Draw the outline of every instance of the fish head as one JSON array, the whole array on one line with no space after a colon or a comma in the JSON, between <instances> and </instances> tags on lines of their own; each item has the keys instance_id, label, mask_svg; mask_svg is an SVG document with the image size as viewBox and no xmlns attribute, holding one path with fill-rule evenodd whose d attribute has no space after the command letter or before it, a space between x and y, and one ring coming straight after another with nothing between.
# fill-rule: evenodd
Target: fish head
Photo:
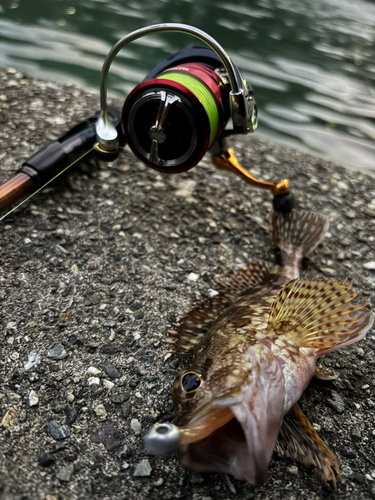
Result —
<instances>
[{"instance_id":1,"label":"fish head","mask_svg":"<svg viewBox=\"0 0 375 500\"><path fill-rule=\"evenodd\" d=\"M284 380L281 367L270 350L258 343L241 352L233 350L214 362L208 358L200 358L201 363L182 371L175 380L173 390L175 413L174 421L180 432L179 453L181 464L185 467L193 470L223 472L257 485L264 482L269 461L272 455L283 416Z\"/></svg>"}]
</instances>

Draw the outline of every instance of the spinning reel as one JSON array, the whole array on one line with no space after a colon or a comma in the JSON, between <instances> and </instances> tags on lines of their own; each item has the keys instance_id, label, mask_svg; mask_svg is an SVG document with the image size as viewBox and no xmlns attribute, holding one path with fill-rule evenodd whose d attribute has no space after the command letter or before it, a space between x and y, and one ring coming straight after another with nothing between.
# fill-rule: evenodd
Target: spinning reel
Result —
<instances>
[{"instance_id":1,"label":"spinning reel","mask_svg":"<svg viewBox=\"0 0 375 500\"><path fill-rule=\"evenodd\" d=\"M177 23L153 25L134 31L117 42L108 53L102 68L100 88L100 112L76 126L62 137L46 146L25 162L14 177L0 187L0 211L5 210L30 191L37 192L76 162L94 150L102 160L113 161L126 143L141 161L150 167L165 173L175 173L188 170L196 165L209 149L212 154L212 161L217 168L232 171L251 185L270 190L274 196L274 210L290 211L294 206L294 198L290 192L287 179L277 183L260 181L254 177L238 163L233 151L225 146L225 137L252 132L257 128L257 111L251 88L222 48L213 38L197 28ZM163 32L176 32L188 34L204 42L207 46L193 46L181 50L156 66L129 94L121 111L107 107L107 84L109 69L117 53L129 43L144 36Z\"/></svg>"}]
</instances>

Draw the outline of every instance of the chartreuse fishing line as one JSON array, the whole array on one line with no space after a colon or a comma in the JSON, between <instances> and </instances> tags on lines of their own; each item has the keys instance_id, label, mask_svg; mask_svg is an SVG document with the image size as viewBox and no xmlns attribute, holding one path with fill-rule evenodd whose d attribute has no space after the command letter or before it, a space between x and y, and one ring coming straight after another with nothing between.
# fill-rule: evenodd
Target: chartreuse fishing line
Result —
<instances>
[{"instance_id":1,"label":"chartreuse fishing line","mask_svg":"<svg viewBox=\"0 0 375 500\"><path fill-rule=\"evenodd\" d=\"M199 101L203 107L209 120L210 130L209 148L213 143L219 129L219 113L218 104L213 94L203 81L189 74L175 73L170 73L157 77L158 79L162 79L179 83L192 93Z\"/></svg>"}]
</instances>

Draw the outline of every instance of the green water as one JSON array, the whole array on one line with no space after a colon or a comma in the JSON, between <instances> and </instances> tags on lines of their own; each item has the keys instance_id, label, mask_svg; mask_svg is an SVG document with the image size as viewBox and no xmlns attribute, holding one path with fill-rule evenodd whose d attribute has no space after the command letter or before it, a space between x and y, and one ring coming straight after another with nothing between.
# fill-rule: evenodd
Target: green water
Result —
<instances>
[{"instance_id":1,"label":"green water","mask_svg":"<svg viewBox=\"0 0 375 500\"><path fill-rule=\"evenodd\" d=\"M15 67L32 76L64 82L73 82L88 88L97 89L103 60L110 47L122 36L140 27L161 22L181 22L201 28L217 39L252 84L259 110L259 129L257 135L308 151L354 169L375 172L375 4L358 0L242 0L213 2L209 0L84 0L0 0L0 65ZM132 43L119 54L111 70L108 88L122 98L159 62L177 50L196 41L188 36L175 34L165 34L144 38Z\"/></svg>"}]
</instances>

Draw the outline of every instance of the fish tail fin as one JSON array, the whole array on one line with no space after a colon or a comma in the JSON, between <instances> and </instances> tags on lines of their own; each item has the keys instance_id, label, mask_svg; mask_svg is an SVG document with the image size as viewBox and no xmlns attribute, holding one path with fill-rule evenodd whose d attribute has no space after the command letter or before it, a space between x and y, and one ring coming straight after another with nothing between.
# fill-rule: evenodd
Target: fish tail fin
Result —
<instances>
[{"instance_id":1,"label":"fish tail fin","mask_svg":"<svg viewBox=\"0 0 375 500\"><path fill-rule=\"evenodd\" d=\"M272 305L268 325L268 331L278 334L284 334L292 336L299 348L303 347L317 349L317 356L319 356L361 340L372 326L374 319L374 312L362 309L369 303L354 305L350 302L357 296L357 292L350 294L352 283L330 281L324 278L312 280L294 280L284 286Z\"/></svg>"},{"instance_id":2,"label":"fish tail fin","mask_svg":"<svg viewBox=\"0 0 375 500\"><path fill-rule=\"evenodd\" d=\"M289 255L296 255L299 261L310 254L323 238L328 229L329 223L328 219L322 215L310 212L298 211L293 210L292 212L285 214L272 212L270 215L270 235L273 246L279 248L281 252L282 265L284 266Z\"/></svg>"}]
</instances>

